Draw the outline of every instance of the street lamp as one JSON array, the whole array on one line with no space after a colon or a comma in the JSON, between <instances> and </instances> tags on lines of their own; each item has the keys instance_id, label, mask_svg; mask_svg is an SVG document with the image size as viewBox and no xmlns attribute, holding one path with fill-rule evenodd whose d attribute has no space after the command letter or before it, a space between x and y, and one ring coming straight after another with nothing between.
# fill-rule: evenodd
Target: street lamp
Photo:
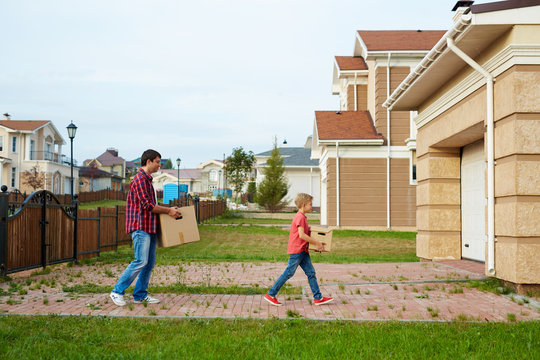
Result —
<instances>
[{"instance_id":1,"label":"street lamp","mask_svg":"<svg viewBox=\"0 0 540 360\"><path fill-rule=\"evenodd\" d=\"M219 176L218 174L218 196L220 191L223 199L223 189L221 189L221 181L222 171L221 168L218 172Z\"/></svg>"},{"instance_id":2,"label":"street lamp","mask_svg":"<svg viewBox=\"0 0 540 360\"><path fill-rule=\"evenodd\" d=\"M178 158L176 160L178 175L177 181L178 191L177 198L180 199L180 180L179 182L180 176L180 168L181 160L182 159Z\"/></svg>"},{"instance_id":3,"label":"street lamp","mask_svg":"<svg viewBox=\"0 0 540 360\"><path fill-rule=\"evenodd\" d=\"M76 134L77 128L77 127L71 120L71 123L67 126L68 136L70 138L71 146L71 157L70 161L71 177L71 201L73 201L74 195L74 188L73 167L73 140Z\"/></svg>"}]
</instances>

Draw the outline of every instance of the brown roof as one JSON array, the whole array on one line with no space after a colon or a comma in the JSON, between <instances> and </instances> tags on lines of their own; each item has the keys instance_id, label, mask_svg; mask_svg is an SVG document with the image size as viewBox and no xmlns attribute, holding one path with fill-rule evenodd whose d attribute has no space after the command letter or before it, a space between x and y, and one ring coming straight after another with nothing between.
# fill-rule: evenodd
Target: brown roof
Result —
<instances>
[{"instance_id":1,"label":"brown roof","mask_svg":"<svg viewBox=\"0 0 540 360\"><path fill-rule=\"evenodd\" d=\"M391 31L369 31L359 30L358 33L369 51L394 50L431 50L434 46L441 38L446 31L432 30L425 31L419 30Z\"/></svg>"},{"instance_id":2,"label":"brown roof","mask_svg":"<svg viewBox=\"0 0 540 360\"><path fill-rule=\"evenodd\" d=\"M336 62L340 70L366 70L368 69L367 65L362 57L342 56L335 56Z\"/></svg>"},{"instance_id":3,"label":"brown roof","mask_svg":"<svg viewBox=\"0 0 540 360\"><path fill-rule=\"evenodd\" d=\"M315 113L318 136L319 140L346 140L369 139L383 139L382 135L378 134L368 111L316 111Z\"/></svg>"},{"instance_id":4,"label":"brown roof","mask_svg":"<svg viewBox=\"0 0 540 360\"><path fill-rule=\"evenodd\" d=\"M506 1L499 1L488 3L473 5L471 7L471 13L479 13L496 11L512 9L517 8L527 7L540 5L540 0L508 0Z\"/></svg>"},{"instance_id":5,"label":"brown roof","mask_svg":"<svg viewBox=\"0 0 540 360\"><path fill-rule=\"evenodd\" d=\"M0 120L0 125L14 130L25 131L32 131L48 123L48 120L36 120L34 121L30 120Z\"/></svg>"}]
</instances>

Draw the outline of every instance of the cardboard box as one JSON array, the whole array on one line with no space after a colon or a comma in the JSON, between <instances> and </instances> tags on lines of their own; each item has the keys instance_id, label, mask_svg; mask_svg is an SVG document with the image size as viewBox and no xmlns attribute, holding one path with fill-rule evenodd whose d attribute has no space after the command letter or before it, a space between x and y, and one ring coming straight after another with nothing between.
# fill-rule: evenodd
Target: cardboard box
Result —
<instances>
[{"instance_id":1,"label":"cardboard box","mask_svg":"<svg viewBox=\"0 0 540 360\"><path fill-rule=\"evenodd\" d=\"M160 214L159 218L158 247L168 247L180 245L200 240L200 238L196 219L194 206L188 206L186 207L180 207L179 209L182 215L182 219L175 219L166 214Z\"/></svg>"},{"instance_id":2,"label":"cardboard box","mask_svg":"<svg viewBox=\"0 0 540 360\"><path fill-rule=\"evenodd\" d=\"M310 228L311 232L310 236L314 239L325 243L325 250L329 252L330 250L331 252L332 240L332 229L329 228L325 226L319 226L311 226ZM312 248L310 247L311 250L316 250Z\"/></svg>"}]
</instances>

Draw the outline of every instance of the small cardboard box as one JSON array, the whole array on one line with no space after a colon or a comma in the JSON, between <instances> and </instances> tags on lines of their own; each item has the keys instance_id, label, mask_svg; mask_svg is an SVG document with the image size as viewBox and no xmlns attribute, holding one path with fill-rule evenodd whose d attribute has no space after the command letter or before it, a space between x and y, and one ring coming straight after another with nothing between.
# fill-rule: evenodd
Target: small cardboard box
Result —
<instances>
[{"instance_id":1,"label":"small cardboard box","mask_svg":"<svg viewBox=\"0 0 540 360\"><path fill-rule=\"evenodd\" d=\"M325 243L324 247L327 252L331 251L332 241L332 229L329 228L325 226L311 226L310 228L311 234L310 236L314 239ZM314 250L316 249L311 249Z\"/></svg>"},{"instance_id":2,"label":"small cardboard box","mask_svg":"<svg viewBox=\"0 0 540 360\"><path fill-rule=\"evenodd\" d=\"M179 209L182 215L182 219L175 219L166 214L160 214L159 218L158 247L170 247L200 240L200 238L196 220L194 206L189 206L185 207L180 207Z\"/></svg>"}]
</instances>

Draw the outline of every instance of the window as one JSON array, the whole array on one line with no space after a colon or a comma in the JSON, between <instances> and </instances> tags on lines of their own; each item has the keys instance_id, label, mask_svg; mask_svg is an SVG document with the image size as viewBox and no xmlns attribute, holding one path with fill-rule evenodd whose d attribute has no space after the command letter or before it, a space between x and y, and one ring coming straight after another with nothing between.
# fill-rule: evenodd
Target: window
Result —
<instances>
[{"instance_id":1,"label":"window","mask_svg":"<svg viewBox=\"0 0 540 360\"><path fill-rule=\"evenodd\" d=\"M3 136L0 136L0 151L3 151Z\"/></svg>"},{"instance_id":2,"label":"window","mask_svg":"<svg viewBox=\"0 0 540 360\"><path fill-rule=\"evenodd\" d=\"M410 165L410 185L417 185L416 166L416 150L412 150L411 152L410 150L410 157L409 161Z\"/></svg>"},{"instance_id":3,"label":"window","mask_svg":"<svg viewBox=\"0 0 540 360\"><path fill-rule=\"evenodd\" d=\"M216 182L218 179L217 175L217 171L215 170L211 170L209 176L209 180L213 182Z\"/></svg>"},{"instance_id":4,"label":"window","mask_svg":"<svg viewBox=\"0 0 540 360\"><path fill-rule=\"evenodd\" d=\"M30 140L30 160L34 160L36 159L35 142L34 140Z\"/></svg>"},{"instance_id":5,"label":"window","mask_svg":"<svg viewBox=\"0 0 540 360\"><path fill-rule=\"evenodd\" d=\"M52 144L47 142L45 145L45 159L48 160L53 160L52 145Z\"/></svg>"},{"instance_id":6,"label":"window","mask_svg":"<svg viewBox=\"0 0 540 360\"><path fill-rule=\"evenodd\" d=\"M16 187L16 167L12 167L11 185L12 188Z\"/></svg>"},{"instance_id":7,"label":"window","mask_svg":"<svg viewBox=\"0 0 540 360\"><path fill-rule=\"evenodd\" d=\"M12 152L15 153L16 153L16 150L17 138L18 137L14 136L12 138Z\"/></svg>"}]
</instances>

